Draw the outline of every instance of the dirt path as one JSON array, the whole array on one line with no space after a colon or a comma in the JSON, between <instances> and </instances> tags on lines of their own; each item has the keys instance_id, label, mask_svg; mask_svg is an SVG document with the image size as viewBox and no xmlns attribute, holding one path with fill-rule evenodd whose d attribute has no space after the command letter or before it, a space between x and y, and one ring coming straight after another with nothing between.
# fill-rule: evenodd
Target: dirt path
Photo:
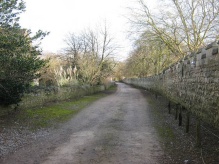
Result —
<instances>
[{"instance_id":1,"label":"dirt path","mask_svg":"<svg viewBox=\"0 0 219 164\"><path fill-rule=\"evenodd\" d=\"M36 164L40 163L47 164L56 164L103 163L103 164L107 163L126 164L130 163L135 164L157 164L161 162L159 160L163 153L158 143L155 131L151 124L149 116L149 106L145 98L138 89L133 88L119 82L117 92L111 95L101 99L83 110L68 122L61 127L51 131L51 134L43 138L39 138L33 143L21 149L17 152L0 162L10 164L14 163L19 164L31 163Z\"/></svg>"}]
</instances>

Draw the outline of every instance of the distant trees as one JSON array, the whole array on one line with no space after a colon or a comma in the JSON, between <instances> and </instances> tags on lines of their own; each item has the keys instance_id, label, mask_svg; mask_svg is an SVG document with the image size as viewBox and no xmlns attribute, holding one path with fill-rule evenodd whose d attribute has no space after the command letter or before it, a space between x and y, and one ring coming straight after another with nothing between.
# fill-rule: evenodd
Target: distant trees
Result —
<instances>
[{"instance_id":1,"label":"distant trees","mask_svg":"<svg viewBox=\"0 0 219 164\"><path fill-rule=\"evenodd\" d=\"M30 84L35 78L39 77L38 72L47 62L39 58L41 52L38 46L32 42L43 39L46 33L39 31L33 36L30 36L31 32L30 30L22 29L19 24L19 14L25 10L25 3L21 0L6 0L0 2L0 104L3 105L15 104L19 102L23 94Z\"/></svg>"},{"instance_id":2,"label":"distant trees","mask_svg":"<svg viewBox=\"0 0 219 164\"><path fill-rule=\"evenodd\" d=\"M219 1L213 0L161 0L154 10L150 7L145 0L138 0L139 6L135 8L130 8L131 11L130 22L133 28L133 32L135 36L138 35L135 44L135 49L128 60L128 67L131 67L130 63L135 63L132 67L133 71L138 72L138 76L145 76L158 73L164 68L183 57L192 52L197 52L198 49L218 39L219 35Z\"/></svg>"},{"instance_id":3,"label":"distant trees","mask_svg":"<svg viewBox=\"0 0 219 164\"><path fill-rule=\"evenodd\" d=\"M72 33L67 36L65 41L67 44L66 52L67 60L71 62L73 68L77 69L77 78L80 82L85 83L87 83L93 85L100 84L103 79L111 75L113 71L113 67L115 66L112 56L115 52L117 48L115 44L113 43L113 39L109 34L109 32L105 24L103 28L104 29L93 30L89 29L77 35Z\"/></svg>"},{"instance_id":4,"label":"distant trees","mask_svg":"<svg viewBox=\"0 0 219 164\"><path fill-rule=\"evenodd\" d=\"M130 54L126 62L125 71L126 69L125 76L128 77L144 77L160 73L163 69L169 66L172 62L176 61L176 57L175 56L161 40L155 36L154 36L149 33L145 32L139 38L135 43L135 47L133 51Z\"/></svg>"},{"instance_id":5,"label":"distant trees","mask_svg":"<svg viewBox=\"0 0 219 164\"><path fill-rule=\"evenodd\" d=\"M40 73L41 75L39 79L39 85L42 86L59 86L57 87L68 86L77 85L78 83L78 81L76 79L76 70L73 68L71 63L63 59L61 54L54 54L48 53L43 55L49 61L47 65L47 66L40 70Z\"/></svg>"},{"instance_id":6,"label":"distant trees","mask_svg":"<svg viewBox=\"0 0 219 164\"><path fill-rule=\"evenodd\" d=\"M114 80L119 81L123 80L125 76L124 77L125 71L125 63L123 62L117 62L117 63L114 69L114 75L113 73Z\"/></svg>"}]
</instances>

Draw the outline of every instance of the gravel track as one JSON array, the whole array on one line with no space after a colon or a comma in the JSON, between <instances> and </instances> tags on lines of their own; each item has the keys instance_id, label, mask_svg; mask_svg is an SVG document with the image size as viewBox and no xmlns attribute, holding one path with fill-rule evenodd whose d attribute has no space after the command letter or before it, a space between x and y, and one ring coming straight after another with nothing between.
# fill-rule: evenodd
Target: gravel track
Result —
<instances>
[{"instance_id":1,"label":"gravel track","mask_svg":"<svg viewBox=\"0 0 219 164\"><path fill-rule=\"evenodd\" d=\"M36 164L40 163L45 164L64 164L95 163L106 163L126 164L130 163L135 164L159 164L163 156L163 152L159 144L155 130L152 125L149 115L150 108L146 99L139 90L118 82L118 88L116 92L95 102L80 112L69 121L57 128L49 131L48 134L37 138L33 141L12 154L10 154L1 160L0 163L5 164Z\"/></svg>"}]
</instances>

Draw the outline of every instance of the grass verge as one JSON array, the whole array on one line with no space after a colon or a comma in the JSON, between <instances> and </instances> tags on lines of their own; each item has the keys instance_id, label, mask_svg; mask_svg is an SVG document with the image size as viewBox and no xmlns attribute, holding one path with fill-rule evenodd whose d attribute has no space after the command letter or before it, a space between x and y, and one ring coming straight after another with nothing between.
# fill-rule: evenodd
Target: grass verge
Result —
<instances>
[{"instance_id":1,"label":"grass verge","mask_svg":"<svg viewBox=\"0 0 219 164\"><path fill-rule=\"evenodd\" d=\"M155 98L149 97L147 98L149 105L150 103L151 108L151 112L152 116L154 119L153 124L158 134L161 141L165 146L165 147L169 147L169 144L176 139L176 137L174 133L174 130L169 126L168 125L164 117L161 109L159 108L163 108L164 111L165 109L165 107L157 104L158 102Z\"/></svg>"},{"instance_id":2,"label":"grass verge","mask_svg":"<svg viewBox=\"0 0 219 164\"><path fill-rule=\"evenodd\" d=\"M99 93L93 95L85 96L79 99L62 102L54 103L44 107L40 108L30 109L26 109L22 110L16 114L10 122L25 126L31 129L32 130L36 130L42 128L52 127L58 124L59 123L64 122L70 119L74 115L78 113L81 110L93 102L103 97L108 95L109 93L113 93L116 89L115 85L114 87L109 88L107 91Z\"/></svg>"}]
</instances>

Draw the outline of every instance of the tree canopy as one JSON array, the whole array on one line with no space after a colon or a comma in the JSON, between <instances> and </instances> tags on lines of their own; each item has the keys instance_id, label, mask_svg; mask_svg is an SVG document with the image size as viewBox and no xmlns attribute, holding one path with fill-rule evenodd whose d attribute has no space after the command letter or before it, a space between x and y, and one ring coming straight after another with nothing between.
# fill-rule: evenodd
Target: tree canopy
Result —
<instances>
[{"instance_id":1,"label":"tree canopy","mask_svg":"<svg viewBox=\"0 0 219 164\"><path fill-rule=\"evenodd\" d=\"M158 6L157 6L156 10L152 11L148 4L143 0L138 0L139 4L139 9L132 9L132 16L130 20L134 27L135 27L142 32L149 31L154 35L160 38L168 47L171 51L177 55L181 56L185 56L187 52L197 52L199 48L203 47L205 45L210 43L215 40L219 38L219 1L213 0L166 0L160 1Z\"/></svg>"},{"instance_id":2,"label":"tree canopy","mask_svg":"<svg viewBox=\"0 0 219 164\"><path fill-rule=\"evenodd\" d=\"M165 68L169 66L173 63L181 59L190 53L196 53L201 48L215 41L219 38L219 1L213 0L162 0L157 4L156 8L152 8L146 0L138 0L138 7L130 7L131 15L129 19L132 26L132 33L136 39L134 43L134 49L127 61L127 72L130 72L129 76L141 77L156 74L160 72Z\"/></svg>"},{"instance_id":3,"label":"tree canopy","mask_svg":"<svg viewBox=\"0 0 219 164\"><path fill-rule=\"evenodd\" d=\"M72 68L76 68L77 70L77 78L80 82L89 84L93 85L100 84L103 79L109 77L113 72L113 68L115 67L115 63L112 58L116 51L117 47L113 41L113 39L110 35L106 25L106 23L102 29L93 30L89 29L84 31L79 34L76 34L72 33L67 36L65 41L67 45L66 52L67 59L71 62L72 66Z\"/></svg>"},{"instance_id":4,"label":"tree canopy","mask_svg":"<svg viewBox=\"0 0 219 164\"><path fill-rule=\"evenodd\" d=\"M43 39L47 34L39 30L35 35L31 36L31 31L26 29L22 29L19 24L19 14L25 11L25 3L21 0L5 0L0 2L0 64L0 104L4 105L15 104L22 100L21 99L23 94L28 88L33 80L39 76L38 72L47 62L41 59L40 60L41 51L39 47L39 44L35 45L35 41Z\"/></svg>"}]
</instances>

